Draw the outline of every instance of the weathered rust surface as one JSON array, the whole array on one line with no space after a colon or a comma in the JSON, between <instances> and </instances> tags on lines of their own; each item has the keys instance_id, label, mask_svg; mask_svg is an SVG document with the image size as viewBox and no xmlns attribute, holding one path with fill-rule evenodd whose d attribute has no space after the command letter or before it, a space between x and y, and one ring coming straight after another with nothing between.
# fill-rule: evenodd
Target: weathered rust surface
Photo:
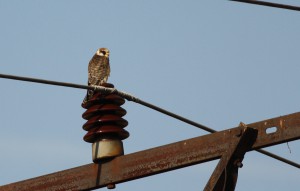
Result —
<instances>
[{"instance_id":1,"label":"weathered rust surface","mask_svg":"<svg viewBox=\"0 0 300 191\"><path fill-rule=\"evenodd\" d=\"M257 129L251 128L245 126L241 135L237 135L237 139L230 140L231 143L227 149L227 152L224 152L218 164L210 178L203 191L220 191L218 190L234 191L235 189L237 179L238 175L238 168L242 167L242 162L245 154L253 145L257 137Z\"/></svg>"},{"instance_id":2,"label":"weathered rust surface","mask_svg":"<svg viewBox=\"0 0 300 191\"><path fill-rule=\"evenodd\" d=\"M0 187L0 191L32 191L36 190L51 191L74 190L89 190L102 187L112 183L119 183L148 176L200 163L220 158L232 140L238 139L236 135L241 135L241 127L230 129L178 142L147 150L118 157L109 162L101 164L90 164L71 169L27 180L6 185ZM288 141L296 140L300 138L300 112L259 122L255 123L249 124L247 126L258 130L258 136L251 150L277 144ZM268 135L265 130L270 127L277 127L277 131Z\"/></svg>"},{"instance_id":3,"label":"weathered rust surface","mask_svg":"<svg viewBox=\"0 0 300 191\"><path fill-rule=\"evenodd\" d=\"M258 134L257 139L254 145L253 144L253 149L263 148L264 147L271 146L273 145L295 140L300 139L300 112L296 112L298 113L295 113L279 117L254 123L247 125L248 126L254 128L258 130ZM268 128L272 128L272 127L276 127L277 131L269 134L266 132Z\"/></svg>"}]
</instances>

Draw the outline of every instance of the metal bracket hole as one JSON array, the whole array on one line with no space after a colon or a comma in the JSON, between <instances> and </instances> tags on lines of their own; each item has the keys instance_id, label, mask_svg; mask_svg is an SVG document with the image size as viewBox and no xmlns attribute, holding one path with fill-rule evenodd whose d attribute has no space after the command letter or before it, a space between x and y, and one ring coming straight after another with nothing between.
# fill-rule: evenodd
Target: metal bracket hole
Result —
<instances>
[{"instance_id":1,"label":"metal bracket hole","mask_svg":"<svg viewBox=\"0 0 300 191\"><path fill-rule=\"evenodd\" d=\"M269 134L275 133L277 131L277 127L270 127L266 129L266 133Z\"/></svg>"}]
</instances>

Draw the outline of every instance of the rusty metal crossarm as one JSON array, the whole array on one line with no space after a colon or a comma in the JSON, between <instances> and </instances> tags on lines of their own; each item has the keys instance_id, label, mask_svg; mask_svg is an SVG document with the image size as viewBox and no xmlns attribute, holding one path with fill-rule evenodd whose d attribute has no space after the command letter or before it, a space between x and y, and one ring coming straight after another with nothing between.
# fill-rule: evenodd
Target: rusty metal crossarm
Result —
<instances>
[{"instance_id":1,"label":"rusty metal crossarm","mask_svg":"<svg viewBox=\"0 0 300 191\"><path fill-rule=\"evenodd\" d=\"M230 140L231 143L227 149L222 155L220 160L204 189L204 191L220 191L218 190L234 191L236 185L238 174L238 168L242 167L242 163L245 153L251 148L255 141L257 136L257 130L253 128L250 128L241 123L241 128L244 127L242 133L237 135L235 139Z\"/></svg>"},{"instance_id":2,"label":"rusty metal crossarm","mask_svg":"<svg viewBox=\"0 0 300 191\"><path fill-rule=\"evenodd\" d=\"M220 158L227 148L230 141L237 138L237 135L241 134L243 129L238 127L202 136L142 151L118 157L111 161L101 164L90 164L71 169L66 170L43 176L6 185L0 187L0 191L11 191L15 190L24 191L32 191L37 190L50 191L73 190L89 190L104 187L112 183L119 183L148 176L209 161ZM289 141L300 139L300 112L255 123L249 124L246 126L259 130L256 141L250 150L257 149ZM275 126L278 129L273 133L266 133L267 129Z\"/></svg>"}]
</instances>

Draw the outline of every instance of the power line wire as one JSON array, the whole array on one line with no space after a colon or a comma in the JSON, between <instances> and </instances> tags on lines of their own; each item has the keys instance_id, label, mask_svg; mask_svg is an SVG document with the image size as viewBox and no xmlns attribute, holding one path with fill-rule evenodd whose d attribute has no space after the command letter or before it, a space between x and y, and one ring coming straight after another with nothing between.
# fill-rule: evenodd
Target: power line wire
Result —
<instances>
[{"instance_id":1,"label":"power line wire","mask_svg":"<svg viewBox=\"0 0 300 191\"><path fill-rule=\"evenodd\" d=\"M239 2L246 3L259 5L272 7L285 9L297 11L300 11L300 7L296 6L289 5L283 4L281 4L269 2L254 0L231 0L229 1L234 1Z\"/></svg>"},{"instance_id":2,"label":"power line wire","mask_svg":"<svg viewBox=\"0 0 300 191\"><path fill-rule=\"evenodd\" d=\"M3 74L0 74L0 78L3 78L31 82L38 83L67 87L99 91L105 93L115 93L121 96L129 101L132 101L140 104L152 109L179 120L189 124L206 131L212 133L217 132L217 131L208 127L183 117L171 112L144 101L136 97L122 91L120 91L114 88L108 88L100 86L90 86L71 83L62 82L46 80L42 79L32 78L19 76ZM298 164L294 162L276 155L274 154L261 149L256 150L256 151L278 160L295 167L300 168L300 164Z\"/></svg>"},{"instance_id":3,"label":"power line wire","mask_svg":"<svg viewBox=\"0 0 300 191\"><path fill-rule=\"evenodd\" d=\"M279 156L274 154L262 149L256 149L256 151L260 153L268 156L272 158L274 158L278 160L293 166L297 168L300 168L300 164L294 163L296 162L291 161Z\"/></svg>"},{"instance_id":4,"label":"power line wire","mask_svg":"<svg viewBox=\"0 0 300 191\"><path fill-rule=\"evenodd\" d=\"M115 93L121 96L129 101L132 101L140 104L157 111L165 114L172 117L189 124L209 132L212 133L217 131L203 125L190 120L178 115L161 108L149 103L142 100L136 97L122 91L120 91L114 88L108 88L100 86L90 86L71 83L62 82L46 80L42 79L26 77L11 75L4 74L0 74L0 78L3 78L17 80L38 83L67 87L69 87L81 89L85 89L99 91L103 93Z\"/></svg>"}]
</instances>

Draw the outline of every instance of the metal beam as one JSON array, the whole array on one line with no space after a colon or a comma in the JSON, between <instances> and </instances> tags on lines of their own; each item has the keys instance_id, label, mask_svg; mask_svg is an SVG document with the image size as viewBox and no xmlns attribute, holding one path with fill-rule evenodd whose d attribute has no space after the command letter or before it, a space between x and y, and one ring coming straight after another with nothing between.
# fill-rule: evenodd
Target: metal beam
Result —
<instances>
[{"instance_id":1,"label":"metal beam","mask_svg":"<svg viewBox=\"0 0 300 191\"><path fill-rule=\"evenodd\" d=\"M238 176L238 168L241 168L243 166L242 162L244 158L245 153L251 148L255 141L257 137L257 130L255 129L244 126L242 134L235 139L230 141L231 143L229 148L223 153L221 158L218 164L210 178L203 191L218 191L223 190L230 191L234 191L236 184ZM241 125L245 125L242 122Z\"/></svg>"},{"instance_id":2,"label":"metal beam","mask_svg":"<svg viewBox=\"0 0 300 191\"><path fill-rule=\"evenodd\" d=\"M34 191L38 190L49 191L74 190L89 190L104 187L110 184L128 181L189 166L220 158L229 145L231 140L236 140L243 131L242 127L238 127L202 136L166 145L151 149L130 154L118 157L110 161L100 164L90 164L31 179L26 180L6 185L0 187L0 191ZM246 125L259 131L256 141L250 150L257 149L289 141L300 139L300 112ZM275 128L276 132L266 133L268 128Z\"/></svg>"}]
</instances>

